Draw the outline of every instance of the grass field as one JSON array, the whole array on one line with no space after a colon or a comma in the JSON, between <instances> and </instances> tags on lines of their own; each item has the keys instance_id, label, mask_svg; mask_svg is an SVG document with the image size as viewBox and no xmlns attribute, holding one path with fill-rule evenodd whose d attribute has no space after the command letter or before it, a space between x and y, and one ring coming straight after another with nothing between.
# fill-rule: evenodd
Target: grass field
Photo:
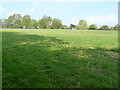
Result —
<instances>
[{"instance_id":1,"label":"grass field","mask_svg":"<svg viewBox=\"0 0 120 90\"><path fill-rule=\"evenodd\" d=\"M118 63L117 59L118 45L118 38L117 31L108 31L74 30L12 30L8 29L10 30L2 30L2 50L3 74L3 88L58 88L110 88L114 88L118 87Z\"/></svg>"}]
</instances>

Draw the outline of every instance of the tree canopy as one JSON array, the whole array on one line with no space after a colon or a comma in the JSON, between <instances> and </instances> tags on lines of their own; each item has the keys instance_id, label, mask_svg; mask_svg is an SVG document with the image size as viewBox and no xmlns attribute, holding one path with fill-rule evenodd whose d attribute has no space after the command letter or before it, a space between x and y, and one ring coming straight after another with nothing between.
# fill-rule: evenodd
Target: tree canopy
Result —
<instances>
[{"instance_id":1,"label":"tree canopy","mask_svg":"<svg viewBox=\"0 0 120 90\"><path fill-rule=\"evenodd\" d=\"M3 22L2 18L1 20L0 18L0 28L2 28Z\"/></svg>"},{"instance_id":2,"label":"tree canopy","mask_svg":"<svg viewBox=\"0 0 120 90\"><path fill-rule=\"evenodd\" d=\"M31 17L29 15L25 15L24 17L23 15L22 22L22 26L25 28L30 28L31 26Z\"/></svg>"},{"instance_id":3,"label":"tree canopy","mask_svg":"<svg viewBox=\"0 0 120 90\"><path fill-rule=\"evenodd\" d=\"M99 27L95 24L88 25L87 21L85 20L79 20L79 23L77 25L71 24L70 24L69 28L67 25L63 25L62 22L63 21L58 18L53 18L49 16L44 16L40 19L39 20L33 19L29 16L31 15L25 15L23 16L20 14L15 13L15 14L9 16L8 18L4 19L0 19L0 28L34 28L38 29L36 28L41 29L74 29L85 30L89 29L90 30L97 30L95 29L99 30L97 29L102 30L118 30L119 25L118 24L113 27L109 27L108 25L104 25L99 28L97 28Z\"/></svg>"},{"instance_id":4,"label":"tree canopy","mask_svg":"<svg viewBox=\"0 0 120 90\"><path fill-rule=\"evenodd\" d=\"M78 24L78 28L82 30L88 29L88 26L87 21L83 20L80 20Z\"/></svg>"},{"instance_id":5,"label":"tree canopy","mask_svg":"<svg viewBox=\"0 0 120 90\"><path fill-rule=\"evenodd\" d=\"M109 30L109 26L107 25L103 25L103 26L99 28L102 30Z\"/></svg>"},{"instance_id":6,"label":"tree canopy","mask_svg":"<svg viewBox=\"0 0 120 90\"><path fill-rule=\"evenodd\" d=\"M31 19L31 28L37 28L38 27L38 23L37 20L33 19Z\"/></svg>"},{"instance_id":7,"label":"tree canopy","mask_svg":"<svg viewBox=\"0 0 120 90\"><path fill-rule=\"evenodd\" d=\"M114 30L118 30L118 24L113 27Z\"/></svg>"},{"instance_id":8,"label":"tree canopy","mask_svg":"<svg viewBox=\"0 0 120 90\"><path fill-rule=\"evenodd\" d=\"M96 24L93 24L89 26L90 31L91 30L95 30L98 29L98 28Z\"/></svg>"},{"instance_id":9,"label":"tree canopy","mask_svg":"<svg viewBox=\"0 0 120 90\"><path fill-rule=\"evenodd\" d=\"M52 23L50 27L52 28L50 29L61 29L62 27L62 21L60 19L56 18L55 17L52 21Z\"/></svg>"},{"instance_id":10,"label":"tree canopy","mask_svg":"<svg viewBox=\"0 0 120 90\"><path fill-rule=\"evenodd\" d=\"M43 18L38 21L38 24L40 28L45 29L49 29L51 24L52 24L52 18L49 16L43 16Z\"/></svg>"}]
</instances>

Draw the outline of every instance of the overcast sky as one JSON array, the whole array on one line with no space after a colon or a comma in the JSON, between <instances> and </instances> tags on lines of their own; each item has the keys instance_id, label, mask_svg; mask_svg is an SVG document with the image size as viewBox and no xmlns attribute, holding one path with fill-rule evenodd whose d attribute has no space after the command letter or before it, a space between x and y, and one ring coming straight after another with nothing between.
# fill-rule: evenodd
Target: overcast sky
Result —
<instances>
[{"instance_id":1,"label":"overcast sky","mask_svg":"<svg viewBox=\"0 0 120 90\"><path fill-rule=\"evenodd\" d=\"M1 15L0 13L0 18L6 18L14 13L19 13L23 15L29 14L32 18L36 19L40 19L44 15L50 16L54 18L58 18L62 20L63 22L63 24L70 25L71 23L74 24L78 24L78 21L82 19L86 20L90 26L90 24L95 24L100 25L100 26L104 24L108 25L113 26L118 23L118 0L15 0L9 0L9 2L6 0L2 0L2 2L0 4L0 9Z\"/></svg>"}]
</instances>

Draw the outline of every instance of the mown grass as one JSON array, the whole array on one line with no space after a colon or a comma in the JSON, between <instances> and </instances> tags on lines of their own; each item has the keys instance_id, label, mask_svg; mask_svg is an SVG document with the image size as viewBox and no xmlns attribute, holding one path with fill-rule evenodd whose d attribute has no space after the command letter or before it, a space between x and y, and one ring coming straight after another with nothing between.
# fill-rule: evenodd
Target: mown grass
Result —
<instances>
[{"instance_id":1,"label":"mown grass","mask_svg":"<svg viewBox=\"0 0 120 90\"><path fill-rule=\"evenodd\" d=\"M3 77L3 88L117 88L118 86L118 60L117 56L118 48L118 38L117 31L92 31L84 30L86 31L79 30L81 31L73 30L19 30L15 29L17 30L2 30L2 47Z\"/></svg>"}]
</instances>

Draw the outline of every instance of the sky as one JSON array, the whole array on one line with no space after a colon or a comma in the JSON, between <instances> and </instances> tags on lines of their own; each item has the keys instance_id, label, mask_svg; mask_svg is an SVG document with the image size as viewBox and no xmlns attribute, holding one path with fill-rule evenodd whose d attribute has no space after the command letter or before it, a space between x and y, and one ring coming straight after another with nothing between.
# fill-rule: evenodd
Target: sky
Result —
<instances>
[{"instance_id":1,"label":"sky","mask_svg":"<svg viewBox=\"0 0 120 90\"><path fill-rule=\"evenodd\" d=\"M8 0L10 1L5 0L1 0L0 7L0 18L4 19L11 15L15 13L18 13L22 15L22 16L26 15L30 15L32 19L41 19L44 15L49 16L50 16L53 18L58 18L62 20L62 23L69 26L70 24L74 24L77 25L80 19L81 21L82 19L87 21L89 25L92 24L96 24L100 26L105 25L113 26L117 24L118 22L118 1L116 0L81 0L16 0L18 1L12 0Z\"/></svg>"}]
</instances>

